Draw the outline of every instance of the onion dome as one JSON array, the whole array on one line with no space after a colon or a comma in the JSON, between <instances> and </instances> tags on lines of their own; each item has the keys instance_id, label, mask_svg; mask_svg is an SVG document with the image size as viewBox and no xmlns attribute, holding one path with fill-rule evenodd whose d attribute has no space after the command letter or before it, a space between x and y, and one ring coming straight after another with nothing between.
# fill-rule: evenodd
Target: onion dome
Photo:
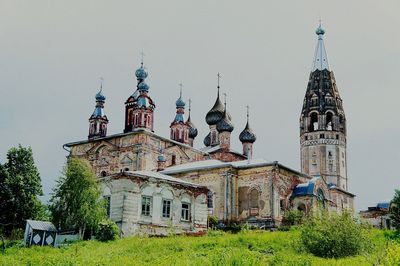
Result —
<instances>
[{"instance_id":1,"label":"onion dome","mask_svg":"<svg viewBox=\"0 0 400 266\"><path fill-rule=\"evenodd\" d=\"M247 106L247 122L244 130L240 133L239 138L239 140L243 143L254 143L256 140L256 136L252 130L249 125L249 106Z\"/></svg>"},{"instance_id":2,"label":"onion dome","mask_svg":"<svg viewBox=\"0 0 400 266\"><path fill-rule=\"evenodd\" d=\"M198 131L196 127L195 128L193 124L189 129L189 138L195 139L197 137L198 133Z\"/></svg>"},{"instance_id":3,"label":"onion dome","mask_svg":"<svg viewBox=\"0 0 400 266\"><path fill-rule=\"evenodd\" d=\"M216 128L219 133L224 132L232 132L234 130L234 126L228 117L227 113L225 111L224 113L224 117L217 123Z\"/></svg>"},{"instance_id":4,"label":"onion dome","mask_svg":"<svg viewBox=\"0 0 400 266\"><path fill-rule=\"evenodd\" d=\"M316 34L319 35L324 35L325 31L321 26L320 24L319 26L316 30Z\"/></svg>"},{"instance_id":5,"label":"onion dome","mask_svg":"<svg viewBox=\"0 0 400 266\"><path fill-rule=\"evenodd\" d=\"M140 68L136 70L135 74L138 80L142 80L146 78L147 78L148 74L148 73L144 67L143 65L143 61Z\"/></svg>"},{"instance_id":6,"label":"onion dome","mask_svg":"<svg viewBox=\"0 0 400 266\"><path fill-rule=\"evenodd\" d=\"M106 98L102 93L102 88L95 96L96 101L105 101L106 99Z\"/></svg>"},{"instance_id":7,"label":"onion dome","mask_svg":"<svg viewBox=\"0 0 400 266\"><path fill-rule=\"evenodd\" d=\"M203 142L206 147L210 146L211 144L211 137L209 132L206 137L205 137Z\"/></svg>"},{"instance_id":8,"label":"onion dome","mask_svg":"<svg viewBox=\"0 0 400 266\"><path fill-rule=\"evenodd\" d=\"M182 98L183 97L179 97L177 101L176 102L176 108L184 108L186 104L185 103Z\"/></svg>"},{"instance_id":9,"label":"onion dome","mask_svg":"<svg viewBox=\"0 0 400 266\"><path fill-rule=\"evenodd\" d=\"M196 127L191 121L190 114L189 117L187 121L186 122L186 123L189 127L189 138L195 139L198 134L198 131Z\"/></svg>"},{"instance_id":10,"label":"onion dome","mask_svg":"<svg viewBox=\"0 0 400 266\"><path fill-rule=\"evenodd\" d=\"M218 92L218 96L214 105L208 113L207 112L206 119L206 123L209 125L216 125L224 116L224 107L221 101L220 100L219 94Z\"/></svg>"},{"instance_id":11,"label":"onion dome","mask_svg":"<svg viewBox=\"0 0 400 266\"><path fill-rule=\"evenodd\" d=\"M139 92L140 91L144 91L147 92L149 90L149 86L143 81L144 82L140 82L137 87L138 87Z\"/></svg>"},{"instance_id":12,"label":"onion dome","mask_svg":"<svg viewBox=\"0 0 400 266\"><path fill-rule=\"evenodd\" d=\"M254 143L256 140L256 136L253 132L249 125L249 122L247 122L245 129L241 132L239 136L239 140L243 143Z\"/></svg>"},{"instance_id":13,"label":"onion dome","mask_svg":"<svg viewBox=\"0 0 400 266\"><path fill-rule=\"evenodd\" d=\"M194 139L197 137L198 133L198 131L195 125L192 123L191 118L191 99L189 99L189 113L188 118L186 122L189 128L189 138Z\"/></svg>"}]
</instances>

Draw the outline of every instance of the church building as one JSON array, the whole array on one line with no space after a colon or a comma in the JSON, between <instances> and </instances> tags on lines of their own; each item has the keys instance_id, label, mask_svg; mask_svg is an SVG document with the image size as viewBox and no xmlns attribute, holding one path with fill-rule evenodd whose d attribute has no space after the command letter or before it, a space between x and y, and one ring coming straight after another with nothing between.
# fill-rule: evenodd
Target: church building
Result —
<instances>
[{"instance_id":1,"label":"church building","mask_svg":"<svg viewBox=\"0 0 400 266\"><path fill-rule=\"evenodd\" d=\"M138 234L166 235L172 226L177 233L198 233L207 230L207 215L214 215L223 223L235 222L240 223L246 222L261 227L279 227L285 212L294 209L309 212L317 208L325 208L332 211L353 210L354 195L348 192L346 148L346 121L341 100L333 73L330 69L323 41L324 30L320 26L316 32L318 37L314 60L300 118L301 172L277 162L271 162L258 158L252 158L257 138L250 125L249 109L247 107L247 120L239 136L243 151L232 150L232 134L234 127L225 96L223 103L220 96L220 74L218 76L216 101L204 118L210 129L203 141L204 147L196 148L196 138L199 132L191 118L191 103L189 99L187 120L185 116L186 103L182 95L182 87L175 103L176 112L170 125L170 138L158 135L154 129L155 102L150 95L150 87L147 83L148 72L142 61L135 73L137 85L125 102L125 123L123 133L107 135L108 118L104 112L106 98L102 86L95 97L96 103L95 109L89 120L89 139L65 144L64 148L69 151L69 155L87 160L98 177L103 189L103 196L108 201L108 216L120 226L123 236Z\"/></svg>"}]
</instances>

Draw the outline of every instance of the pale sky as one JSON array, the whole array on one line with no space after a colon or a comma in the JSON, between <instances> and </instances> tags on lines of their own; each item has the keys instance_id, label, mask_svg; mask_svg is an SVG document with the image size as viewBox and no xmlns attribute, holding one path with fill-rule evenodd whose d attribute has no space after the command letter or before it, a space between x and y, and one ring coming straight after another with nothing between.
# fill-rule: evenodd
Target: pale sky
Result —
<instances>
[{"instance_id":1,"label":"pale sky","mask_svg":"<svg viewBox=\"0 0 400 266\"><path fill-rule=\"evenodd\" d=\"M169 124L174 119L175 108L174 104L179 95L179 82L184 84L183 97L192 99L192 119L200 131L194 145L200 148L208 129L204 117L215 101L217 72L222 73L221 91L228 93L228 109L235 125L232 141L235 150L242 150L237 136L245 125L245 106L250 105L251 125L258 137L254 147L255 157L279 162L291 168L300 170L299 145L299 118L317 39L315 32L320 16L326 33L324 37L331 70L334 71L346 114L348 130L348 165L349 191L357 195L356 204L357 211L392 198L395 188L400 188L400 178L398 168L400 161L400 123L398 107L400 92L398 77L400 73L400 1L359 0L355 1L249 1L183 0L153 1L39 1L0 0L0 160L4 161L6 150L19 144L32 147L35 159L40 171L45 195L49 194L59 175L67 154L62 148L63 143L87 139L88 119L94 108L94 97L99 87L99 76L104 77L105 112L110 120L108 134L121 133L124 126L124 103L136 86L134 71L139 67L141 50L146 54L144 61L149 73L150 95L156 103L155 118L155 133L169 137Z\"/></svg>"}]
</instances>

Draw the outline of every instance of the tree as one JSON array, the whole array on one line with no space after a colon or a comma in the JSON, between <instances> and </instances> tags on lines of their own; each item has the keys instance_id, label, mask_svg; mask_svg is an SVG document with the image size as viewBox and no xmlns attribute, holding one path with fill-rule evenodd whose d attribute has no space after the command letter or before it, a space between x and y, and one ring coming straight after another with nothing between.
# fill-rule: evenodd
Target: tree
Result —
<instances>
[{"instance_id":1,"label":"tree","mask_svg":"<svg viewBox=\"0 0 400 266\"><path fill-rule=\"evenodd\" d=\"M391 202L390 212L391 222L394 227L398 230L400 230L400 190L396 189L395 192L395 194L393 199Z\"/></svg>"},{"instance_id":2,"label":"tree","mask_svg":"<svg viewBox=\"0 0 400 266\"><path fill-rule=\"evenodd\" d=\"M62 229L70 229L79 230L80 239L83 239L86 230L95 231L100 221L105 218L106 214L105 205L104 201L101 197L100 187L96 180L96 177L87 162L77 158L69 158L67 164L64 168L63 174L59 179L56 186L53 190L53 194L50 200L50 204L49 208L52 215L52 220L55 225Z\"/></svg>"},{"instance_id":3,"label":"tree","mask_svg":"<svg viewBox=\"0 0 400 266\"><path fill-rule=\"evenodd\" d=\"M42 210L43 206L38 197L43 194L42 191L40 175L34 161L31 147L25 148L20 145L17 147L11 148L7 153L5 164L0 166L0 203L0 226L6 235L8 235L15 229L24 228L26 219L36 219Z\"/></svg>"}]
</instances>

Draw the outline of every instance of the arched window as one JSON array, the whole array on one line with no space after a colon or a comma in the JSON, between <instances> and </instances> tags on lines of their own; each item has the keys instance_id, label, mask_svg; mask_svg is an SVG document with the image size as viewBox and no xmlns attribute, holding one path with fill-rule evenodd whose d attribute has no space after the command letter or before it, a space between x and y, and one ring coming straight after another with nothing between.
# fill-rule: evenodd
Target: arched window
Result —
<instances>
[{"instance_id":1,"label":"arched window","mask_svg":"<svg viewBox=\"0 0 400 266\"><path fill-rule=\"evenodd\" d=\"M330 112L329 111L326 115L326 130L333 130L333 114Z\"/></svg>"},{"instance_id":2,"label":"arched window","mask_svg":"<svg viewBox=\"0 0 400 266\"><path fill-rule=\"evenodd\" d=\"M101 175L100 173L101 177L106 177L107 176L107 172L105 171L101 171Z\"/></svg>"},{"instance_id":3,"label":"arched window","mask_svg":"<svg viewBox=\"0 0 400 266\"><path fill-rule=\"evenodd\" d=\"M312 132L318 130L318 114L316 113L312 113L310 117L310 122L309 131Z\"/></svg>"}]
</instances>

